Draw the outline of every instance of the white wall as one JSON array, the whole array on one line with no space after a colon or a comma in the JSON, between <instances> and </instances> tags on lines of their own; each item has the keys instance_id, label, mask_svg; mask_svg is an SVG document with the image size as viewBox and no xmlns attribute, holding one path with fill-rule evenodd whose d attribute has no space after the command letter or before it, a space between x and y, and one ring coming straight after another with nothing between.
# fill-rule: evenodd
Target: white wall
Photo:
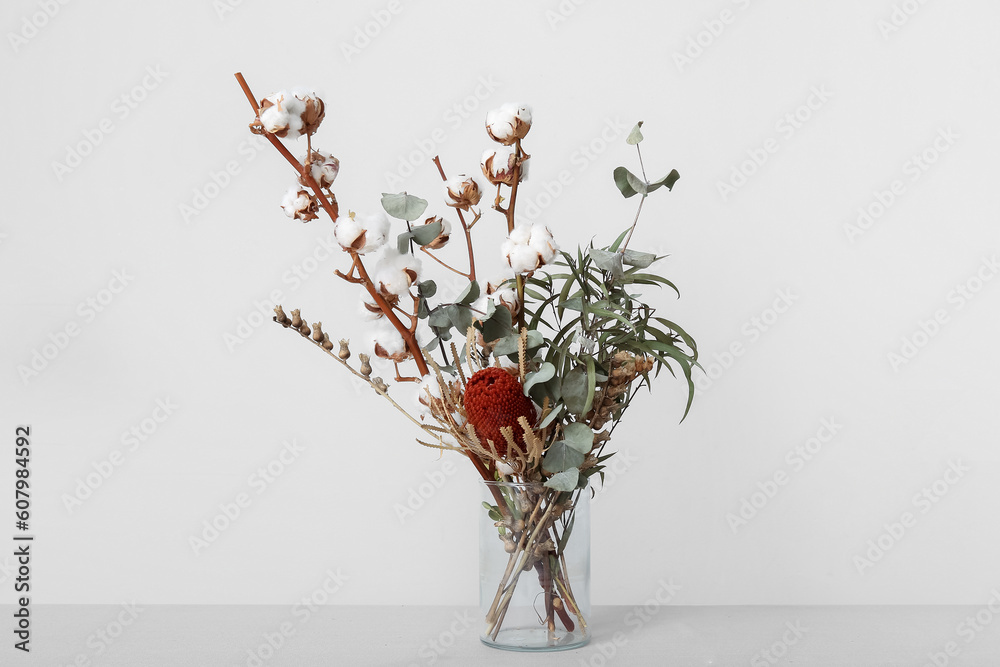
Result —
<instances>
[{"instance_id":1,"label":"white wall","mask_svg":"<svg viewBox=\"0 0 1000 667\"><path fill-rule=\"evenodd\" d=\"M481 127L484 111L510 99L534 104L532 176L522 192L564 246L611 238L631 220L635 200L623 201L610 180L613 167L635 164L623 132L643 118L646 166L658 176L675 167L683 175L673 193L651 197L632 245L672 255L660 268L681 287L682 300L656 296L656 304L698 337L709 377L683 425L683 387L666 379L638 403L616 438L629 464L594 508L594 602L641 603L668 577L683 585L677 603L978 603L988 597L1000 548L997 388L1000 281L992 281L998 249L996 3L895 3L917 12L889 34L894 0L873 2L531 3L412 2L310 3L216 2L67 4L33 33L22 20L44 22L34 1L6 2L1 69L5 88L0 258L2 434L32 424L37 602L290 603L316 588L331 570L347 577L336 603L473 603L476 589L476 481L469 464L416 446L414 429L315 350L269 322L231 350L225 341L271 292L359 347L366 329L354 319L354 291L331 274L344 256L328 258L303 282L293 277L330 231L329 222L292 223L276 207L292 175L278 155L249 143L250 109L231 74L241 69L258 95L303 82L325 91L329 113L316 143L342 158L341 207L375 211L380 192L406 189L437 202L439 180L418 147L431 143L450 173L474 171L488 140ZM188 540L241 492L252 500L232 526L196 556ZM122 464L79 506L68 511L64 498L117 450ZM23 381L18 370L72 322L80 328L42 372ZM914 519L880 561L867 568L854 560L908 511ZM250 478L293 438L304 450L264 489ZM745 526L726 518L777 474L786 481ZM448 480L402 525L395 509L430 476ZM134 450L121 435L152 416L159 400L177 406ZM766 145L772 153L736 191L723 198L718 187ZM881 216L851 237L859 208L874 208L896 180L897 195ZM57 175L55 164L88 137L101 139L71 172ZM493 262L499 222L482 222L481 266ZM392 19L362 50L344 53L375 16ZM787 454L819 433L829 440L807 463ZM401 184L386 181L414 151L423 163ZM931 503L917 495L950 473L944 496ZM573 181L549 201L542 194L564 169ZM918 341L917 355L893 367L905 339ZM203 210L184 218L197 192L212 197ZM117 270L129 276L120 293L104 292ZM7 446L0 476L9 485L14 462ZM476 111L463 121L452 108L469 98ZM212 179L229 165L239 171L218 189ZM914 172L914 157L926 153L935 163ZM784 117L798 112L804 120L793 132ZM87 298L106 299L100 313L86 305Z\"/></svg>"}]
</instances>

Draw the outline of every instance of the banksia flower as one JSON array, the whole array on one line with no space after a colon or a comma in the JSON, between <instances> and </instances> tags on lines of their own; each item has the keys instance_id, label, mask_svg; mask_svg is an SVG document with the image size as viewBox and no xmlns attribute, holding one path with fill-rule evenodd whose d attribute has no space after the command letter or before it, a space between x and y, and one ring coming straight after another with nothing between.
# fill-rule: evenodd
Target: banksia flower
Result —
<instances>
[{"instance_id":1,"label":"banksia flower","mask_svg":"<svg viewBox=\"0 0 1000 667\"><path fill-rule=\"evenodd\" d=\"M530 106L508 103L503 105L498 109L488 112L486 116L486 128L489 135L493 140L504 145L510 145L519 139L523 139L531 128L532 116Z\"/></svg>"},{"instance_id":2,"label":"banksia flower","mask_svg":"<svg viewBox=\"0 0 1000 667\"><path fill-rule=\"evenodd\" d=\"M470 207L478 204L482 196L478 183L474 178L461 174L445 181L445 196L447 205L467 211Z\"/></svg>"},{"instance_id":3,"label":"banksia flower","mask_svg":"<svg viewBox=\"0 0 1000 667\"><path fill-rule=\"evenodd\" d=\"M524 395L521 381L503 369L491 367L478 371L468 379L464 396L464 405L468 420L473 426L484 447L488 448L487 440L491 440L499 456L505 456L507 452L507 442L501 432L502 427L512 427L515 442L523 451L524 445L524 436L522 426L517 422L523 415L532 427L536 420L536 411L530 399Z\"/></svg>"}]
</instances>

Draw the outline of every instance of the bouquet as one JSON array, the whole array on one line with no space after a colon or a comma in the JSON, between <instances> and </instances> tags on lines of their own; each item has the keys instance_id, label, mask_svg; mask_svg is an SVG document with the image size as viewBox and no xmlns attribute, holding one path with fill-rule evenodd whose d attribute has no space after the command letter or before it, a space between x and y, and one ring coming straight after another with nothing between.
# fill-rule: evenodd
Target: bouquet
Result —
<instances>
[{"instance_id":1,"label":"bouquet","mask_svg":"<svg viewBox=\"0 0 1000 667\"><path fill-rule=\"evenodd\" d=\"M619 166L613 179L624 198L639 197L634 219L607 245L561 250L548 226L517 219L516 201L530 162L525 140L533 125L530 107L510 103L486 114L485 127L490 144L480 162L483 181L463 174L448 177L438 156L433 161L443 182L440 199L430 215L428 201L407 193L383 194L380 211L370 213L342 212L333 188L340 169L339 158L312 145L325 114L324 101L309 89L287 90L256 99L241 74L235 74L255 113L249 130L266 138L293 168L296 178L280 205L288 217L306 223L325 216L345 254L344 268L335 275L359 287L359 313L374 323L370 344L353 365L349 341L333 342L319 321L309 324L299 311L276 307L274 321L311 342L367 384L420 430L419 445L455 452L468 459L491 493L484 506L507 561L485 613L483 639L497 640L521 576L532 572L541 586L538 621L550 645L567 632L587 638L587 622L567 571L565 554L580 499L613 456L606 446L637 393L664 368L687 381L686 418L694 395L692 369L697 366L697 344L679 325L661 316L641 298L641 287L678 289L648 268L661 257L629 248L645 199L658 189L671 190L680 176L675 169L659 180L647 179L640 149L642 121L637 124L625 140L637 149L639 174ZM506 225L507 236L493 262L507 272L500 279L483 283L478 276L473 236L475 225L496 224L487 215ZM437 284L426 275L423 260L460 276L465 289L453 300L436 299ZM418 408L403 408L391 383L416 383ZM391 382L373 375L371 354L391 363L395 373ZM294 156L283 141L306 138L304 155ZM459 262L445 258L444 248L457 242Z\"/></svg>"}]
</instances>

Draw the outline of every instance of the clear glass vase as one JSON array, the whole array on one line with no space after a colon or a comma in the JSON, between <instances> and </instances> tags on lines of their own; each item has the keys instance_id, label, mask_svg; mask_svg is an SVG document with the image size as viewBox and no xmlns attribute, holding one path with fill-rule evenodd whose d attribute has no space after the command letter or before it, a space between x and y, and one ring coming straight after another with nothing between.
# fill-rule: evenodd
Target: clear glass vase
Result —
<instances>
[{"instance_id":1,"label":"clear glass vase","mask_svg":"<svg viewBox=\"0 0 1000 667\"><path fill-rule=\"evenodd\" d=\"M520 651L550 651L577 648L589 642L590 592L590 489L561 492L536 484L484 482L480 527L480 583L481 639L484 644L497 648Z\"/></svg>"}]
</instances>

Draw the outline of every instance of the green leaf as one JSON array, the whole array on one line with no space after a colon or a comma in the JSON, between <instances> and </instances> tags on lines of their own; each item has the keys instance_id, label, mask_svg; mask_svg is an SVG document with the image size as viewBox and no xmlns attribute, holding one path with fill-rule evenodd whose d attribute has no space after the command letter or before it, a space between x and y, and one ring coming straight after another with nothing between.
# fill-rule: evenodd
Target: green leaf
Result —
<instances>
[{"instance_id":1,"label":"green leaf","mask_svg":"<svg viewBox=\"0 0 1000 667\"><path fill-rule=\"evenodd\" d=\"M450 327L451 321L450 309L455 307L451 304L437 307L430 312L428 322L429 326L439 328Z\"/></svg>"},{"instance_id":2,"label":"green leaf","mask_svg":"<svg viewBox=\"0 0 1000 667\"><path fill-rule=\"evenodd\" d=\"M583 302L582 297L574 297L558 303L559 308L567 310L582 311L583 309Z\"/></svg>"},{"instance_id":3,"label":"green leaf","mask_svg":"<svg viewBox=\"0 0 1000 667\"><path fill-rule=\"evenodd\" d=\"M651 253L639 252L629 249L624 252L623 260L624 264L640 268L646 268L656 261L657 257L655 254Z\"/></svg>"},{"instance_id":4,"label":"green leaf","mask_svg":"<svg viewBox=\"0 0 1000 667\"><path fill-rule=\"evenodd\" d=\"M511 334L512 328L512 320L510 312L506 307L496 307L494 311L483 324L482 334L485 342L491 342L495 340L503 338ZM489 300L488 308L493 302Z\"/></svg>"},{"instance_id":5,"label":"green leaf","mask_svg":"<svg viewBox=\"0 0 1000 667\"><path fill-rule=\"evenodd\" d=\"M620 278L624 274L622 254L617 252L610 252L605 250L594 248L589 249L589 255L597 266L602 270L611 273L615 279Z\"/></svg>"},{"instance_id":6,"label":"green leaf","mask_svg":"<svg viewBox=\"0 0 1000 667\"><path fill-rule=\"evenodd\" d=\"M536 427L538 429L543 429L553 422L562 412L565 406L561 403L557 403L548 414Z\"/></svg>"},{"instance_id":7,"label":"green leaf","mask_svg":"<svg viewBox=\"0 0 1000 667\"><path fill-rule=\"evenodd\" d=\"M640 194L647 194L648 189L648 185L644 180L633 174L630 171L626 170L626 179L630 188Z\"/></svg>"},{"instance_id":8,"label":"green leaf","mask_svg":"<svg viewBox=\"0 0 1000 667\"><path fill-rule=\"evenodd\" d=\"M544 486L560 491L566 492L576 490L579 479L579 470L574 467L558 473L554 475L545 482Z\"/></svg>"},{"instance_id":9,"label":"green leaf","mask_svg":"<svg viewBox=\"0 0 1000 667\"><path fill-rule=\"evenodd\" d=\"M562 553L572 532L575 522L575 511L571 517L558 542L558 553ZM587 476L582 479L586 480Z\"/></svg>"},{"instance_id":10,"label":"green leaf","mask_svg":"<svg viewBox=\"0 0 1000 667\"><path fill-rule=\"evenodd\" d=\"M504 356L518 353L520 337L520 334L512 334L499 340L494 347L493 354L497 356ZM528 351L541 347L544 343L544 338L540 331L534 330L528 330L527 335L526 346Z\"/></svg>"},{"instance_id":11,"label":"green leaf","mask_svg":"<svg viewBox=\"0 0 1000 667\"><path fill-rule=\"evenodd\" d=\"M567 445L563 441L559 441L550 446L546 453L543 457L542 464L543 469L550 473L560 472L572 468L576 468L584 462L585 456Z\"/></svg>"},{"instance_id":12,"label":"green leaf","mask_svg":"<svg viewBox=\"0 0 1000 667\"><path fill-rule=\"evenodd\" d=\"M563 399L569 411L574 414L583 416L583 411L586 405L588 389L588 380L586 371L581 368L574 368L565 375L562 380L561 390Z\"/></svg>"},{"instance_id":13,"label":"green leaf","mask_svg":"<svg viewBox=\"0 0 1000 667\"><path fill-rule=\"evenodd\" d=\"M479 298L480 292L480 287L477 281L470 281L455 302L460 304L469 305Z\"/></svg>"},{"instance_id":14,"label":"green leaf","mask_svg":"<svg viewBox=\"0 0 1000 667\"><path fill-rule=\"evenodd\" d=\"M473 319L472 314L469 308L461 306L457 304L450 304L447 308L451 322L460 334L464 335L472 324Z\"/></svg>"},{"instance_id":15,"label":"green leaf","mask_svg":"<svg viewBox=\"0 0 1000 667\"><path fill-rule=\"evenodd\" d=\"M593 400L595 395L597 378L596 373L595 362L592 356L586 356L587 368L587 374L588 386L586 403L582 412L585 416L593 407Z\"/></svg>"},{"instance_id":16,"label":"green leaf","mask_svg":"<svg viewBox=\"0 0 1000 667\"><path fill-rule=\"evenodd\" d=\"M412 236L412 232L404 232L397 236L397 251L401 254L407 254L409 251L409 243Z\"/></svg>"},{"instance_id":17,"label":"green leaf","mask_svg":"<svg viewBox=\"0 0 1000 667\"><path fill-rule=\"evenodd\" d=\"M538 383L545 383L554 377L556 372L555 366L548 362L543 362L538 371L530 372L526 374L524 384L524 391L526 395L530 391L531 387Z\"/></svg>"},{"instance_id":18,"label":"green leaf","mask_svg":"<svg viewBox=\"0 0 1000 667\"><path fill-rule=\"evenodd\" d=\"M627 137L626 142L630 145L635 145L641 142L644 138L640 130L641 126L643 125L643 121L638 121Z\"/></svg>"},{"instance_id":19,"label":"green leaf","mask_svg":"<svg viewBox=\"0 0 1000 667\"><path fill-rule=\"evenodd\" d=\"M676 169L673 169L669 174L658 180L650 183L648 187L648 192L652 192L662 186L666 186L668 190L672 190L672 188L680 176Z\"/></svg>"},{"instance_id":20,"label":"green leaf","mask_svg":"<svg viewBox=\"0 0 1000 667\"><path fill-rule=\"evenodd\" d=\"M432 279L417 283L418 295L424 298L429 298L434 296L437 291L437 285Z\"/></svg>"},{"instance_id":21,"label":"green leaf","mask_svg":"<svg viewBox=\"0 0 1000 667\"><path fill-rule=\"evenodd\" d=\"M629 198L638 193L631 185L628 178L630 175L634 179L636 178L624 167L618 167L613 171L614 182L625 198Z\"/></svg>"},{"instance_id":22,"label":"green leaf","mask_svg":"<svg viewBox=\"0 0 1000 667\"><path fill-rule=\"evenodd\" d=\"M592 429L583 422L574 422L567 425L564 430L564 438L567 445L583 454L587 454L592 450L594 439L594 433Z\"/></svg>"},{"instance_id":23,"label":"green leaf","mask_svg":"<svg viewBox=\"0 0 1000 667\"><path fill-rule=\"evenodd\" d=\"M440 233L443 225L441 221L436 221L431 223L417 226L412 230L412 237L418 246L425 246L433 241Z\"/></svg>"},{"instance_id":24,"label":"green leaf","mask_svg":"<svg viewBox=\"0 0 1000 667\"><path fill-rule=\"evenodd\" d=\"M395 218L410 221L415 220L421 216L427 207L428 203L427 201L418 197L410 195L404 192L396 194L382 193L381 203L387 214Z\"/></svg>"}]
</instances>

